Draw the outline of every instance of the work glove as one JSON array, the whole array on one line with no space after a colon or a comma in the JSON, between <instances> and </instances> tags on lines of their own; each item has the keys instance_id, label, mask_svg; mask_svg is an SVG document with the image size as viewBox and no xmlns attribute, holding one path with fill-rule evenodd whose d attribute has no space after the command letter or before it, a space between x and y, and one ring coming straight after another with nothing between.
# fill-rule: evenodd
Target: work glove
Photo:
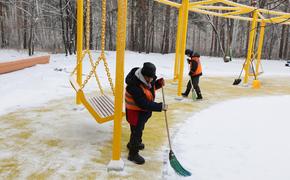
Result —
<instances>
[{"instance_id":1,"label":"work glove","mask_svg":"<svg viewBox=\"0 0 290 180\"><path fill-rule=\"evenodd\" d=\"M161 78L157 80L157 82L160 86L161 85L162 88L165 84L165 82L163 78Z\"/></svg>"},{"instance_id":2,"label":"work glove","mask_svg":"<svg viewBox=\"0 0 290 180\"><path fill-rule=\"evenodd\" d=\"M162 105L162 109L163 111L167 111L168 107L168 105L163 103Z\"/></svg>"}]
</instances>

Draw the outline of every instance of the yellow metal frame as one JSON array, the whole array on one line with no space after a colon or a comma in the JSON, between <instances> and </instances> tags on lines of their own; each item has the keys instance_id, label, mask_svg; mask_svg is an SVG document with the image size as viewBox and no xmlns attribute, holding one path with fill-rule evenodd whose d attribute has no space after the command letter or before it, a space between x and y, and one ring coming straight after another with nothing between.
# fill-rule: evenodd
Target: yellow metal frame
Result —
<instances>
[{"instance_id":1,"label":"yellow metal frame","mask_svg":"<svg viewBox=\"0 0 290 180\"><path fill-rule=\"evenodd\" d=\"M244 79L243 83L247 85L249 76L251 75L249 71L249 67L252 60L256 60L255 67L255 74L259 76L259 71L261 59L262 48L264 37L264 32L266 23L277 24L281 24L290 25L290 13L279 12L265 9L261 9L251 6L244 5L240 4L227 0L206 0L194 2L189 2L189 0L182 0L181 4L173 2L166 0L154 0L157 2L174 7L179 9L177 34L176 41L176 51L174 67L174 80L178 80L178 84L177 95L181 96L184 62L184 48L186 43L186 39L184 39L184 32L186 37L188 14L189 11L204 14L221 17L248 21L252 21L251 29L249 35L249 40L247 56L244 69L245 73ZM258 22L261 28L259 34L259 38L257 51L255 53L254 44L255 40L256 42L256 37ZM253 54L257 54L257 57L253 57ZM256 76L254 81L258 81Z\"/></svg>"},{"instance_id":2,"label":"yellow metal frame","mask_svg":"<svg viewBox=\"0 0 290 180\"><path fill-rule=\"evenodd\" d=\"M112 157L112 161L121 161L121 125L122 119L124 114L122 110L123 109L124 79L124 62L126 42L126 34L127 12L127 0L118 0L118 8L117 31L116 39L117 41L116 74L115 79L116 88L115 93L114 116L110 116L105 118L101 118L93 109L88 103L84 94L80 87L76 94L77 98L76 102L78 104L82 103L95 118L98 122L102 123L114 119L114 131L113 138ZM83 48L83 0L77 0L77 70L76 68L77 73L77 77L76 79L78 86L82 85L82 70Z\"/></svg>"},{"instance_id":3,"label":"yellow metal frame","mask_svg":"<svg viewBox=\"0 0 290 180\"><path fill-rule=\"evenodd\" d=\"M117 50L116 55L116 69L115 84L117 88L116 87L115 98L115 114L114 125L113 144L112 159L115 160L119 160L121 156L121 125L123 114L123 105L124 83L124 61L125 57L126 39L127 16L127 0L118 0L118 10L117 27L116 42L117 40L116 47Z\"/></svg>"},{"instance_id":4,"label":"yellow metal frame","mask_svg":"<svg viewBox=\"0 0 290 180\"><path fill-rule=\"evenodd\" d=\"M78 84L82 84L82 61L83 43L83 0L77 0L77 64L79 64L79 66L77 68L77 82ZM79 104L81 103L80 97L76 93L76 103Z\"/></svg>"}]
</instances>

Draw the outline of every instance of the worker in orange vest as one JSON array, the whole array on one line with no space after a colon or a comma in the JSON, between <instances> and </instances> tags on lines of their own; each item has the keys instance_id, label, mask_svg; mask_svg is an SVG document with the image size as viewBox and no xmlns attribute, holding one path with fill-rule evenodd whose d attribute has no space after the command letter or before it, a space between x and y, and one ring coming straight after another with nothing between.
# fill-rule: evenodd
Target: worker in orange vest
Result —
<instances>
[{"instance_id":1,"label":"worker in orange vest","mask_svg":"<svg viewBox=\"0 0 290 180\"><path fill-rule=\"evenodd\" d=\"M142 136L145 124L151 116L153 111L166 111L168 106L160 102L161 103L154 102L155 96L155 90L156 90L164 86L164 82L163 77L157 80L156 73L156 69L155 65L149 62L145 62L142 68L134 67L129 73L126 77L126 91L125 96L126 114L126 118L130 126L131 133L129 143L128 141L127 147L129 150L128 160L129 160L137 164L145 164L145 159L139 155L139 150L144 150L144 145L142 142Z\"/></svg>"},{"instance_id":2,"label":"worker in orange vest","mask_svg":"<svg viewBox=\"0 0 290 180\"><path fill-rule=\"evenodd\" d=\"M183 93L182 94L183 97L187 97L192 87L192 85L194 89L197 96L196 97L197 100L201 100L203 98L201 92L199 85L199 79L201 75L202 77L202 67L200 61L200 54L196 52L197 53L193 53L193 51L189 49L186 49L185 54L186 55L189 57L187 60L190 67L190 69L188 75L190 76L190 80L188 81L186 91Z\"/></svg>"}]
</instances>

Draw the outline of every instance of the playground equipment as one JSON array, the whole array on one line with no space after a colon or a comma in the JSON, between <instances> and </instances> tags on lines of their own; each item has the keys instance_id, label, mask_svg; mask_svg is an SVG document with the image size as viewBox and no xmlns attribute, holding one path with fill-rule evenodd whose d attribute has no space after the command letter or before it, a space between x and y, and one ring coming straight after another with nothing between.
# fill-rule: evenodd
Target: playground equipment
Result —
<instances>
[{"instance_id":1,"label":"playground equipment","mask_svg":"<svg viewBox=\"0 0 290 180\"><path fill-rule=\"evenodd\" d=\"M177 95L180 96L181 95L183 75L184 62L184 53L186 42L187 27L188 17L188 11L209 15L240 20L251 21L251 28L249 34L249 40L247 54L243 70L245 74L243 81L244 84L248 84L249 78L252 74L255 78L253 82L253 88L260 88L260 81L257 79L260 73L261 57L264 35L266 24L281 24L290 25L290 13L279 12L265 9L260 9L254 6L257 4L253 4L253 6L248 6L240 4L227 0L206 0L194 2L189 2L189 0L182 0L181 4L173 2L166 0L154 0L156 1L179 9L178 22L178 26L176 40L176 51L174 71L174 80L178 80L178 86ZM258 41L257 50L255 50L255 42ZM251 69L254 69L253 73L250 74ZM260 28L259 32L258 31L258 22ZM256 35L258 32L259 34L259 39Z\"/></svg>"},{"instance_id":2,"label":"playground equipment","mask_svg":"<svg viewBox=\"0 0 290 180\"><path fill-rule=\"evenodd\" d=\"M102 0L102 20L101 43L101 53L97 60L93 63L91 52L89 48L90 12L90 0L86 0L86 18L85 22L86 28L85 38L86 38L85 50L83 52L83 0L78 0L77 3L77 64L70 77L70 83L76 91L76 103L78 104L82 103L95 119L97 122L101 123L114 120L113 148L112 149L112 159L108 165L108 170L122 170L124 166L124 163L120 157L121 155L121 123L123 115L122 108L123 103L124 75L124 57L126 41L126 32L127 0L118 0L118 6L117 31L116 40L117 38L116 74L115 83L118 88L115 91L105 55L105 39L106 17L106 0ZM105 94L103 90L96 71L97 67L101 61L103 62L111 89L114 96L114 100ZM87 98L82 90L91 78L94 73L100 92L100 95L95 97ZM84 81L82 81L82 62L86 54L88 56L92 68Z\"/></svg>"},{"instance_id":3,"label":"playground equipment","mask_svg":"<svg viewBox=\"0 0 290 180\"><path fill-rule=\"evenodd\" d=\"M102 1L102 19L101 42L101 53L97 60L94 63L93 61L90 49L89 50L90 38L90 2L91 1L87 0L86 7L86 18L85 22L86 28L85 38L86 40L85 49L80 60L75 68L71 73L70 82L72 86L73 86L77 93L77 100L81 102L91 114L97 122L101 123L113 120L114 116L114 102L109 96L105 95L96 71L97 67L101 61L103 61L110 86L113 94L114 94L114 89L112 80L107 61L105 55L105 39L106 17L106 0ZM79 86L74 77L75 72L82 64L82 62L86 54L88 55L90 63L92 68L88 75L87 75L85 80L81 84L81 86ZM89 81L93 74L94 74L97 83L100 91L100 95L89 98L86 97L83 89Z\"/></svg>"},{"instance_id":4,"label":"playground equipment","mask_svg":"<svg viewBox=\"0 0 290 180\"><path fill-rule=\"evenodd\" d=\"M231 53L231 49L228 49L228 50L226 53L223 47L222 46L221 39L220 41L220 36L216 28L209 15L205 16L207 17L208 21L212 27L214 32L216 33L214 34L216 34L219 45L220 48L223 55L223 59L225 63L230 62L232 60Z\"/></svg>"}]
</instances>

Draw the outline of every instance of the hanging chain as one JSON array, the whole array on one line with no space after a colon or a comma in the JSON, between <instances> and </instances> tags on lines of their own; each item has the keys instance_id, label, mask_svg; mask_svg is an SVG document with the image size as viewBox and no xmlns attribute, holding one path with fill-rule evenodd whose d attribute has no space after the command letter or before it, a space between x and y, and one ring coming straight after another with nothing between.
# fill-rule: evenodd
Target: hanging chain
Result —
<instances>
[{"instance_id":1,"label":"hanging chain","mask_svg":"<svg viewBox=\"0 0 290 180\"><path fill-rule=\"evenodd\" d=\"M104 94L104 89L103 91L102 86L99 79L97 74L95 70L93 70L93 72L95 76L95 78L97 82L98 86L100 90L101 94ZM93 64L92 57L90 51L88 51L90 62L92 67L94 67L94 62Z\"/></svg>"},{"instance_id":2,"label":"hanging chain","mask_svg":"<svg viewBox=\"0 0 290 180\"><path fill-rule=\"evenodd\" d=\"M87 54L88 53L91 66L92 66L92 70L91 70L82 84L80 88L82 90L88 82L92 75L94 74L100 90L103 95L104 93L101 84L98 77L96 73L96 69L99 64L101 60L103 60L106 72L110 85L113 95L115 95L114 91L114 87L109 68L105 55L105 46L106 16L106 0L102 0L102 17L101 42L101 54L100 56L94 64L93 62L89 47L90 43L90 0L87 0L86 5L86 31L85 35L86 43L86 49L83 55L82 56L81 60L76 66L72 72L71 75L73 75L83 60L86 53Z\"/></svg>"},{"instance_id":3,"label":"hanging chain","mask_svg":"<svg viewBox=\"0 0 290 180\"><path fill-rule=\"evenodd\" d=\"M106 28L106 0L102 0L102 22L101 39L101 54L100 59L102 59L104 63L105 68L110 85L113 95L115 95L114 91L114 87L111 76L107 61L105 55L105 36L106 32L105 34Z\"/></svg>"},{"instance_id":4,"label":"hanging chain","mask_svg":"<svg viewBox=\"0 0 290 180\"><path fill-rule=\"evenodd\" d=\"M96 68L101 60L100 57L98 59L93 66L92 70L90 72L84 81L80 89L83 89L91 77L94 72L95 72Z\"/></svg>"}]
</instances>

